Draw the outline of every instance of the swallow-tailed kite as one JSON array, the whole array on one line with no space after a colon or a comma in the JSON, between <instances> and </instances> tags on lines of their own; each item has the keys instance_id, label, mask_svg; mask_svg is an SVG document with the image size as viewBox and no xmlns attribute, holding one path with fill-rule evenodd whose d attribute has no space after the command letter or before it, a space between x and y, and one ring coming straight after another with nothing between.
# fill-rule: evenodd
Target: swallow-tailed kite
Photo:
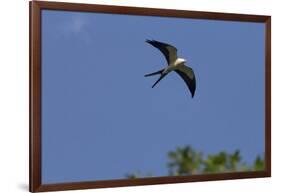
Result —
<instances>
[{"instance_id":1,"label":"swallow-tailed kite","mask_svg":"<svg viewBox=\"0 0 281 193\"><path fill-rule=\"evenodd\" d=\"M196 81L193 69L183 64L187 63L186 62L186 60L182 58L178 58L177 53L177 48L171 45L157 41L153 40L147 40L145 41L160 50L165 57L168 65L167 67L160 70L156 72L144 75L147 77L155 75L160 74L160 76L158 80L153 84L152 88L162 79L169 73L173 71L175 71L185 82L189 89L191 93L192 98L193 97L195 92L196 86Z\"/></svg>"}]
</instances>

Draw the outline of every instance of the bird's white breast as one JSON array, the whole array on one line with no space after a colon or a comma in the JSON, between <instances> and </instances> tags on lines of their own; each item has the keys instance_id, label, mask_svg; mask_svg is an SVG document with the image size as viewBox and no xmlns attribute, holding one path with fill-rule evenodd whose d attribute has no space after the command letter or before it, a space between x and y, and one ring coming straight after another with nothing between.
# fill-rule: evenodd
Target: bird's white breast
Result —
<instances>
[{"instance_id":1,"label":"bird's white breast","mask_svg":"<svg viewBox=\"0 0 281 193\"><path fill-rule=\"evenodd\" d=\"M168 73L174 70L178 69L183 65L184 65L185 60L181 58L177 58L174 62L169 64L164 71L164 73Z\"/></svg>"},{"instance_id":2,"label":"bird's white breast","mask_svg":"<svg viewBox=\"0 0 281 193\"><path fill-rule=\"evenodd\" d=\"M177 60L175 60L175 62L171 64L170 65L177 68L178 66L179 68L179 66L184 64L185 60L180 58L177 58Z\"/></svg>"}]
</instances>

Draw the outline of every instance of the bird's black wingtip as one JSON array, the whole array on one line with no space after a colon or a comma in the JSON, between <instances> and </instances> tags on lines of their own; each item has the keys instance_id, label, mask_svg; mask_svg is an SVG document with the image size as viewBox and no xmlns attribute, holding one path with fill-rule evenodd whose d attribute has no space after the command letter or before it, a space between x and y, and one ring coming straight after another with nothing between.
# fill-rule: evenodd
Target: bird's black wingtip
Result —
<instances>
[{"instance_id":1,"label":"bird's black wingtip","mask_svg":"<svg viewBox=\"0 0 281 193\"><path fill-rule=\"evenodd\" d=\"M153 40L146 39L145 43L146 42L147 43L151 43Z\"/></svg>"},{"instance_id":2,"label":"bird's black wingtip","mask_svg":"<svg viewBox=\"0 0 281 193\"><path fill-rule=\"evenodd\" d=\"M146 42L150 44L156 43L157 41L153 39L149 40L150 39L146 39Z\"/></svg>"},{"instance_id":3,"label":"bird's black wingtip","mask_svg":"<svg viewBox=\"0 0 281 193\"><path fill-rule=\"evenodd\" d=\"M191 97L194 98L194 93L195 95L194 91L192 94L191 92Z\"/></svg>"}]
</instances>

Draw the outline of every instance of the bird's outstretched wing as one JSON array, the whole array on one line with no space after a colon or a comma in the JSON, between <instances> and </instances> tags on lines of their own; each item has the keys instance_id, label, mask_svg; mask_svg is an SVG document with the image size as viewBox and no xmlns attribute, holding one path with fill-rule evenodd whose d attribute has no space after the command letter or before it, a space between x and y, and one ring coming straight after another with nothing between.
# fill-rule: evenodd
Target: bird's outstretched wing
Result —
<instances>
[{"instance_id":1,"label":"bird's outstretched wing","mask_svg":"<svg viewBox=\"0 0 281 193\"><path fill-rule=\"evenodd\" d=\"M193 68L188 67L184 65L182 65L179 69L175 70L180 77L184 80L190 91L193 98L196 88L196 82L195 75L192 69Z\"/></svg>"},{"instance_id":2,"label":"bird's outstretched wing","mask_svg":"<svg viewBox=\"0 0 281 193\"><path fill-rule=\"evenodd\" d=\"M177 58L177 48L171 45L157 41L153 40L146 40L146 42L159 49L165 57L168 64L168 65L174 62Z\"/></svg>"}]
</instances>

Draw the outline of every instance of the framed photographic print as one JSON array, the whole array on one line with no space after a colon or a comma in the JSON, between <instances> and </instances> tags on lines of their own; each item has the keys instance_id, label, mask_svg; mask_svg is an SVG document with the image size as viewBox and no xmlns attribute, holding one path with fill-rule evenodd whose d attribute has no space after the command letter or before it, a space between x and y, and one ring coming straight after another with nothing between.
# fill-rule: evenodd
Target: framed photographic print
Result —
<instances>
[{"instance_id":1,"label":"framed photographic print","mask_svg":"<svg viewBox=\"0 0 281 193\"><path fill-rule=\"evenodd\" d=\"M145 8L33 1L30 4L30 191L34 192L156 184L247 178L270 177L271 171L271 17L269 16Z\"/></svg>"}]
</instances>

